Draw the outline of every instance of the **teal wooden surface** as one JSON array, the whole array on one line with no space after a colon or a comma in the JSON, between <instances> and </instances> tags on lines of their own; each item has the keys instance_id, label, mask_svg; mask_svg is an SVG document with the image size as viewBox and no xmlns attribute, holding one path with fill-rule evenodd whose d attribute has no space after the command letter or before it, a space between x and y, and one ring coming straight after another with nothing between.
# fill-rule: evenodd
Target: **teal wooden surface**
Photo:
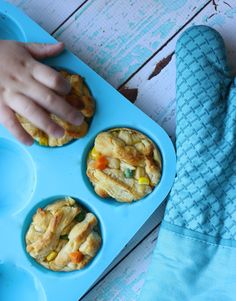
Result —
<instances>
[{"instance_id":1,"label":"teal wooden surface","mask_svg":"<svg viewBox=\"0 0 236 301\"><path fill-rule=\"evenodd\" d=\"M138 88L138 96L135 104L143 111L158 123L166 130L173 140L175 140L175 53L174 55L176 41L183 31L181 31L151 60L136 74L126 83L126 88ZM217 8L211 3L197 16L190 22L186 25L185 29L190 26L198 24L204 24L213 27L221 33L225 42L232 72L236 72L236 39L232 38L232 28L235 28L236 22L236 2L233 0L228 0L226 5L225 1L216 2ZM148 80L148 79L158 64L160 67L158 75ZM170 61L165 65L160 66L160 64L167 56L171 56Z\"/></svg>"},{"instance_id":2,"label":"teal wooden surface","mask_svg":"<svg viewBox=\"0 0 236 301\"><path fill-rule=\"evenodd\" d=\"M167 1L165 0L108 0L90 0L57 31L54 36L66 43L69 49L77 55L91 67L115 87L120 86L138 68L186 22L190 18L208 1L190 0Z\"/></svg>"},{"instance_id":3,"label":"teal wooden surface","mask_svg":"<svg viewBox=\"0 0 236 301\"><path fill-rule=\"evenodd\" d=\"M45 0L41 1L33 0L10 0L22 9L40 24L50 32L52 32L63 23L54 35L65 42L66 46L77 54L94 69L116 87L124 84L127 89L135 88L138 92L136 105L158 123L162 125L174 140L175 136L175 56L174 52L176 41L185 28L193 24L205 24L213 27L220 31L226 43L232 69L236 71L236 40L234 36L234 28L236 28L236 0L197 1L193 0L94 0L81 1ZM157 226L163 214L163 208L156 212L119 256L104 276L87 294L81 301L136 301L145 280L145 274L151 261L151 254L156 243L157 231ZM148 79L155 69L156 75ZM67 21L65 20L74 12L75 12Z\"/></svg>"},{"instance_id":4,"label":"teal wooden surface","mask_svg":"<svg viewBox=\"0 0 236 301\"><path fill-rule=\"evenodd\" d=\"M51 34L71 13L73 13L85 0L66 0L68 1L60 0L9 0L9 2L20 8L25 12L40 25Z\"/></svg>"}]
</instances>

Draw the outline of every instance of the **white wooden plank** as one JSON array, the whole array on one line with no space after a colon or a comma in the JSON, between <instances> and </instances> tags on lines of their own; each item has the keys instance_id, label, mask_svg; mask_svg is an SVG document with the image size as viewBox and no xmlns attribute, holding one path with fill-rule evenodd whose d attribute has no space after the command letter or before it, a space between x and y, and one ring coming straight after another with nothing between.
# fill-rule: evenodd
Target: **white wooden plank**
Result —
<instances>
[{"instance_id":1,"label":"white wooden plank","mask_svg":"<svg viewBox=\"0 0 236 301\"><path fill-rule=\"evenodd\" d=\"M155 77L150 80L148 78L154 69L157 62L159 62L173 53L176 41L175 38L168 46L151 61L137 74L127 83L126 87L134 87L138 88L138 96L135 105L139 107L143 111L165 129L173 141L175 141L175 78L176 74L175 63L175 54L173 55L171 60L166 68L162 69L159 75Z\"/></svg>"},{"instance_id":2,"label":"white wooden plank","mask_svg":"<svg viewBox=\"0 0 236 301\"><path fill-rule=\"evenodd\" d=\"M183 0L179 1L153 0L99 0L101 1L91 0L62 26L55 35L56 38L65 42L67 47L115 87L117 87L123 82L138 68L162 45L189 19L210 0Z\"/></svg>"},{"instance_id":3,"label":"white wooden plank","mask_svg":"<svg viewBox=\"0 0 236 301\"><path fill-rule=\"evenodd\" d=\"M135 104L143 111L158 123L166 130L173 140L175 139L175 78L176 74L175 63L175 54L172 56L170 61L166 67L156 76L149 80L148 79L158 63L160 63L165 58L171 55L175 50L175 45L177 40L181 33L179 33L169 44L142 68L126 85L127 88L138 88L138 96ZM186 28L194 24L204 24L213 27L221 33L225 41L231 67L236 72L236 41L232 35L232 28L235 28L236 24L236 4L234 0L228 0L226 5L225 2L219 2L216 11L213 4L209 4L204 11L185 27Z\"/></svg>"},{"instance_id":4,"label":"white wooden plank","mask_svg":"<svg viewBox=\"0 0 236 301\"><path fill-rule=\"evenodd\" d=\"M20 8L29 16L40 25L47 31L51 33L69 16L85 1L83 0L66 0L68 1L60 0L29 0L7 0L11 3Z\"/></svg>"}]
</instances>

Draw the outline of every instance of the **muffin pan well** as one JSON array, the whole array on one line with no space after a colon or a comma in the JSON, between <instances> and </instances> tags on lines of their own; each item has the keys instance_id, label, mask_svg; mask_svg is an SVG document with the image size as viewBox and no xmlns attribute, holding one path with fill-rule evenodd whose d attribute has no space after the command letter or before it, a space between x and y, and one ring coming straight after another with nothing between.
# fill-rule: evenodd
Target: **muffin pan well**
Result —
<instances>
[{"instance_id":1,"label":"muffin pan well","mask_svg":"<svg viewBox=\"0 0 236 301\"><path fill-rule=\"evenodd\" d=\"M17 142L7 130L0 126L0 228L2 228L0 250L0 300L13 301L18 297L25 301L35 300L40 301L74 301L79 300L82 296L103 272L125 246L138 230L163 201L171 188L175 175L175 153L171 141L162 128L132 104L78 58L68 51L64 51L60 56L46 61L53 68L69 70L82 76L85 80L96 102L96 111L86 136L67 145L58 148L42 147L36 143L30 147L26 147ZM147 135L157 146L161 153L163 168L160 182L151 193L140 201L129 204L103 199L96 195L91 184L86 176L86 159L96 137L99 132L116 127L133 128ZM25 235L33 215L37 208L44 207L59 196L70 196L78 200L85 207L95 214L98 219L102 237L102 245L96 257L82 270L70 272L56 272L48 270L40 265L28 255L25 249ZM0 0L0 39L16 39L23 42L34 42L55 43L55 39L16 8L5 2Z\"/></svg>"}]
</instances>

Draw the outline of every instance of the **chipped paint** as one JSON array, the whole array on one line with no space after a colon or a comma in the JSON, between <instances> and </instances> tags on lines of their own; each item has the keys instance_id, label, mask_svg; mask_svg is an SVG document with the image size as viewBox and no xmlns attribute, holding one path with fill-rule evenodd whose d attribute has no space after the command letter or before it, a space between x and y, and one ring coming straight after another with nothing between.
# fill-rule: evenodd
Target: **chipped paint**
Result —
<instances>
[{"instance_id":1,"label":"chipped paint","mask_svg":"<svg viewBox=\"0 0 236 301\"><path fill-rule=\"evenodd\" d=\"M233 8L230 4L225 1L223 1L224 4L231 8Z\"/></svg>"},{"instance_id":2,"label":"chipped paint","mask_svg":"<svg viewBox=\"0 0 236 301\"><path fill-rule=\"evenodd\" d=\"M174 52L172 53L166 57L161 60L161 61L156 64L155 68L148 78L148 80L152 79L153 77L157 75L168 65L171 60L173 55L174 55Z\"/></svg>"},{"instance_id":3,"label":"chipped paint","mask_svg":"<svg viewBox=\"0 0 236 301\"><path fill-rule=\"evenodd\" d=\"M216 2L216 0L212 0L212 3L214 7L215 11L217 11L218 5Z\"/></svg>"},{"instance_id":4,"label":"chipped paint","mask_svg":"<svg viewBox=\"0 0 236 301\"><path fill-rule=\"evenodd\" d=\"M131 88L133 89L129 88L123 87L119 89L119 92L124 96L132 103L134 103L136 101L138 93L138 89L136 88Z\"/></svg>"},{"instance_id":5,"label":"chipped paint","mask_svg":"<svg viewBox=\"0 0 236 301\"><path fill-rule=\"evenodd\" d=\"M145 1L125 0L103 0L99 1L89 0L87 4L65 23L55 37L60 40L64 41L69 49L77 55L104 78L117 88L123 83L162 45L167 41L170 35L174 35L185 22L206 4L210 0L198 1L200 0L161 1L149 0ZM197 7L193 13L192 7ZM186 14L187 10L191 15ZM87 49L93 49L92 51Z\"/></svg>"}]
</instances>

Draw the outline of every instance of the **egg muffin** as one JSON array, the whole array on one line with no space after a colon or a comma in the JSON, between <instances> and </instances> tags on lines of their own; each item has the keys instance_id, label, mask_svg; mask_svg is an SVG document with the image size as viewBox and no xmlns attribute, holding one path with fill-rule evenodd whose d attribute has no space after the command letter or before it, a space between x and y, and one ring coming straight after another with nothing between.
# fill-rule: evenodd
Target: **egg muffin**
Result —
<instances>
[{"instance_id":1,"label":"egg muffin","mask_svg":"<svg viewBox=\"0 0 236 301\"><path fill-rule=\"evenodd\" d=\"M70 271L79 270L86 266L96 255L101 245L101 237L96 216L92 213L88 212L73 199L69 197L66 197L50 204L43 209L39 207L33 218L25 237L26 245L26 251L40 264L49 270L58 271Z\"/></svg>"},{"instance_id":2,"label":"egg muffin","mask_svg":"<svg viewBox=\"0 0 236 301\"><path fill-rule=\"evenodd\" d=\"M89 127L89 123L95 111L95 103L87 87L84 82L83 78L77 74L70 74L65 71L61 71L62 76L68 79L71 85L71 90L69 94L65 96L66 101L79 110L85 118L83 122L80 126L76 126L69 123L63 120L54 114L49 114L52 120L63 128L65 133L63 137L57 138L48 135L44 132L36 127L30 122L25 118L16 113L18 119L23 127L40 145L47 146L61 146L75 139L85 136L87 132Z\"/></svg>"},{"instance_id":3,"label":"egg muffin","mask_svg":"<svg viewBox=\"0 0 236 301\"><path fill-rule=\"evenodd\" d=\"M127 128L116 128L105 132L99 133L96 138L93 149L90 152L87 161L87 174L94 187L96 193L103 198L111 197L120 202L130 202L139 200L150 193L159 182L161 177L162 167L162 162L160 152L154 143L145 135L135 130Z\"/></svg>"}]
</instances>

